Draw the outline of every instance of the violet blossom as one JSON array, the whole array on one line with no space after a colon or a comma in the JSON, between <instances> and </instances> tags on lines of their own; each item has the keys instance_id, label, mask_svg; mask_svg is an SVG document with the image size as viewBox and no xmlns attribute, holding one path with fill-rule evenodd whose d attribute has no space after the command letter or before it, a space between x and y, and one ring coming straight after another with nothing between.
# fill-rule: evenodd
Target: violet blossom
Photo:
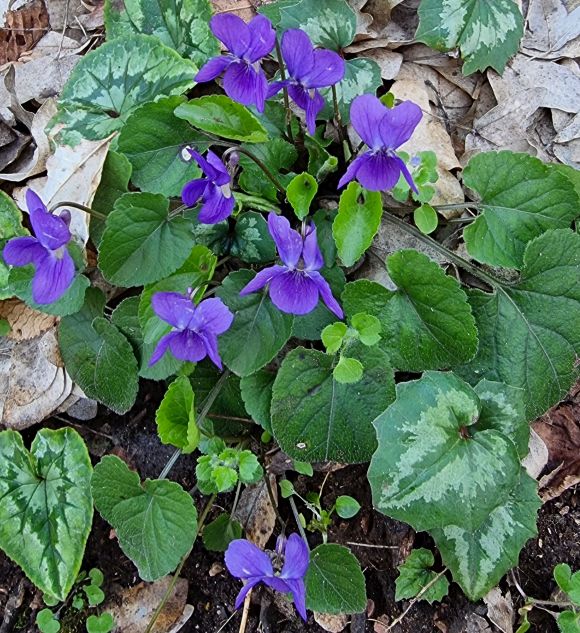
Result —
<instances>
[{"instance_id":1,"label":"violet blossom","mask_svg":"<svg viewBox=\"0 0 580 633\"><path fill-rule=\"evenodd\" d=\"M231 326L234 316L225 304L218 298L212 298L201 301L197 306L192 302L191 293L185 294L174 292L157 292L152 297L152 307L158 317L172 326L172 331L162 337L158 343L149 362L149 367L158 362L169 348L173 356L180 360L193 362L197 362L208 356L218 368L222 370L222 365L218 350L217 335L224 333Z\"/></svg>"},{"instance_id":2,"label":"violet blossom","mask_svg":"<svg viewBox=\"0 0 580 633\"><path fill-rule=\"evenodd\" d=\"M259 112L263 112L267 93L267 82L265 74L260 65L261 60L273 50L276 35L271 23L265 16L257 15L247 25L240 17L230 14L222 14L211 17L210 24L211 31L227 48L229 52L225 55L211 58L198 72L194 80L200 83L213 80L225 71L223 79L223 88L230 98L244 105L255 105Z\"/></svg>"},{"instance_id":3,"label":"violet blossom","mask_svg":"<svg viewBox=\"0 0 580 633\"><path fill-rule=\"evenodd\" d=\"M289 79L272 83L268 91L268 97L272 96L284 87L288 88L288 94L299 107L305 111L308 131L310 135L314 135L317 115L324 106L324 99L317 89L334 85L343 79L345 72L345 62L336 52L325 49L314 49L310 38L304 31L297 29L289 29L283 34L281 44L282 55L289 75Z\"/></svg>"},{"instance_id":4,"label":"violet blossom","mask_svg":"<svg viewBox=\"0 0 580 633\"><path fill-rule=\"evenodd\" d=\"M255 292L268 285L270 298L276 307L284 312L297 315L303 315L315 310L320 296L326 305L337 317L342 319L343 312L333 295L329 284L318 271L323 267L324 261L317 242L316 228L314 223L307 227L303 235L291 228L288 219L271 212L268 217L269 231L276 245L283 265L273 265L262 270L239 292L242 296Z\"/></svg>"},{"instance_id":5,"label":"violet blossom","mask_svg":"<svg viewBox=\"0 0 580 633\"><path fill-rule=\"evenodd\" d=\"M70 211L64 210L58 215L51 214L38 195L29 188L26 193L26 201L34 236L15 237L9 240L2 251L6 264L19 267L33 264L35 269L32 285L32 298L38 304L50 304L61 298L72 284L75 276L75 268L74 261L66 248L72 237L69 229L70 219Z\"/></svg>"},{"instance_id":6,"label":"violet blossom","mask_svg":"<svg viewBox=\"0 0 580 633\"><path fill-rule=\"evenodd\" d=\"M309 563L309 549L303 539L297 534L291 534L286 541L282 536L278 539L277 552L274 556L274 560L283 557L284 562L280 573L276 572L270 556L255 545L244 539L233 540L225 553L225 563L230 573L234 576L247 581L236 598L235 606L236 610L242 605L246 596L251 589L261 582L277 591L284 593L291 593L297 610L303 620L307 620L305 600L305 590L304 579Z\"/></svg>"},{"instance_id":7,"label":"violet blossom","mask_svg":"<svg viewBox=\"0 0 580 633\"><path fill-rule=\"evenodd\" d=\"M339 189L355 178L365 188L371 191L384 191L394 187L402 174L413 191L419 193L404 162L396 153L396 149L408 141L422 117L422 111L418 105L410 101L405 101L391 109L387 108L374 95L366 94L357 97L353 100L350 111L351 124L369 149L352 162L338 184Z\"/></svg>"},{"instance_id":8,"label":"violet blossom","mask_svg":"<svg viewBox=\"0 0 580 633\"><path fill-rule=\"evenodd\" d=\"M192 207L201 199L203 204L197 219L201 222L207 224L216 224L231 215L235 205L235 200L231 191L231 177L226 167L218 156L210 150L207 153L207 159L202 157L197 151L187 147L187 150L199 165L206 177L190 181L182 189L182 200L185 205Z\"/></svg>"}]
</instances>

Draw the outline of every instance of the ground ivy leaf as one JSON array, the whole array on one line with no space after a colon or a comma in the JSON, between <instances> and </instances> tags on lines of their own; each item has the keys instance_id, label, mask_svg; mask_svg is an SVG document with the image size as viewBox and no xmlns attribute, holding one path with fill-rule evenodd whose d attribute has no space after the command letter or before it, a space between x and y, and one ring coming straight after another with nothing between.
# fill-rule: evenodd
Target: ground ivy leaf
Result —
<instances>
[{"instance_id":1,"label":"ground ivy leaf","mask_svg":"<svg viewBox=\"0 0 580 633\"><path fill-rule=\"evenodd\" d=\"M511 268L521 268L526 243L550 229L567 228L579 214L580 201L572 182L558 170L529 155L503 151L478 154L470 160L463 173L464 184L478 193L483 210L473 223L464 230L464 238L469 254L478 261L496 266Z\"/></svg>"},{"instance_id":2,"label":"ground ivy leaf","mask_svg":"<svg viewBox=\"0 0 580 633\"><path fill-rule=\"evenodd\" d=\"M519 554L527 540L537 535L536 520L537 512L541 505L537 492L537 484L522 468L519 481L505 502L494 509L479 528L473 532L451 525L430 532L441 554L444 563L451 571L455 580L470 599L476 601L485 595L491 588L495 586L509 569L517 565Z\"/></svg>"},{"instance_id":3,"label":"ground ivy leaf","mask_svg":"<svg viewBox=\"0 0 580 633\"><path fill-rule=\"evenodd\" d=\"M175 116L187 121L197 129L226 138L252 143L266 142L268 138L266 131L258 119L244 106L223 95L207 95L189 101L178 106L175 111Z\"/></svg>"},{"instance_id":4,"label":"ground ivy leaf","mask_svg":"<svg viewBox=\"0 0 580 633\"><path fill-rule=\"evenodd\" d=\"M484 71L487 67L491 67L501 74L505 67L508 59L517 52L520 40L523 34L523 17L517 3L512 0L495 0L491 2L484 0L422 0L419 9L420 22L415 38L438 50L448 51L459 47L464 62L463 73L468 75L478 70Z\"/></svg>"},{"instance_id":5,"label":"ground ivy leaf","mask_svg":"<svg viewBox=\"0 0 580 633\"><path fill-rule=\"evenodd\" d=\"M272 433L270 410L272 395L272 389L276 376L276 374L265 369L262 369L253 374L242 378L240 382L241 395L246 409L249 415L268 432Z\"/></svg>"},{"instance_id":6,"label":"ground ivy leaf","mask_svg":"<svg viewBox=\"0 0 580 633\"><path fill-rule=\"evenodd\" d=\"M399 574L395 582L396 588L395 601L406 599L413 598L425 587L434 580L437 575L431 568L435 563L433 554L430 550L422 548L412 550L402 565L398 566ZM443 576L421 595L421 600L425 600L430 604L436 601L441 601L448 593L449 581Z\"/></svg>"},{"instance_id":7,"label":"ground ivy leaf","mask_svg":"<svg viewBox=\"0 0 580 633\"><path fill-rule=\"evenodd\" d=\"M367 601L366 594L365 579L358 561L348 548L334 543L320 544L310 553L310 563L305 577L306 595L306 607L314 611L333 614L352 613L358 613L365 610Z\"/></svg>"},{"instance_id":8,"label":"ground ivy leaf","mask_svg":"<svg viewBox=\"0 0 580 633\"><path fill-rule=\"evenodd\" d=\"M0 548L21 567L31 581L46 594L61 601L65 600L74 583L81 566L86 542L91 528L93 512L90 485L92 467L86 447L81 437L71 428L56 430L41 429L33 440L30 451L25 448L21 435L11 430L0 432Z\"/></svg>"},{"instance_id":9,"label":"ground ivy leaf","mask_svg":"<svg viewBox=\"0 0 580 633\"><path fill-rule=\"evenodd\" d=\"M140 577L146 581L153 581L166 575L176 568L182 556L188 552L195 540L197 529L197 513L191 497L179 484L166 480L146 480L142 483L137 473L129 469L125 462L115 456L107 455L95 467L92 479L92 489L95 507L103 517L115 530L121 549L137 566Z\"/></svg>"},{"instance_id":10,"label":"ground ivy leaf","mask_svg":"<svg viewBox=\"0 0 580 633\"><path fill-rule=\"evenodd\" d=\"M351 182L345 191L341 194L338 213L334 220L333 227L333 236L337 246L339 256L345 266L353 266L369 247L379 228L383 210L380 192L365 191L357 182Z\"/></svg>"},{"instance_id":11,"label":"ground ivy leaf","mask_svg":"<svg viewBox=\"0 0 580 633\"><path fill-rule=\"evenodd\" d=\"M83 308L75 314L64 317L59 324L58 335L60 348L67 371L88 397L94 398L117 413L124 413L132 407L136 398L138 385L137 364L131 345L117 327L102 317L105 299L101 291L92 288L87 291Z\"/></svg>"},{"instance_id":12,"label":"ground ivy leaf","mask_svg":"<svg viewBox=\"0 0 580 633\"><path fill-rule=\"evenodd\" d=\"M201 176L201 171L194 160L184 161L180 153L184 146L191 145L201 152L207 148L208 142L185 121L176 117L173 112L177 106L185 101L184 97L175 96L161 99L155 102L148 103L135 110L128 118L120 133L118 140L118 150L128 158L133 167L132 182L142 191L162 194L168 197L181 195L182 188L189 181Z\"/></svg>"},{"instance_id":13,"label":"ground ivy leaf","mask_svg":"<svg viewBox=\"0 0 580 633\"><path fill-rule=\"evenodd\" d=\"M231 328L219 337L219 351L224 364L238 376L249 376L272 360L290 338L293 319L292 315L284 313L275 307L265 292L258 292L243 296L238 295L242 289L255 275L251 270L242 270L228 274L216 294L234 313L235 317ZM240 345L241 340L246 343Z\"/></svg>"},{"instance_id":14,"label":"ground ivy leaf","mask_svg":"<svg viewBox=\"0 0 580 633\"><path fill-rule=\"evenodd\" d=\"M219 47L208 26L212 13L211 6L207 0L123 0L123 9L119 10L114 0L105 0L105 23L108 39L127 36L137 32L155 36L164 44L178 52L182 57L188 57L200 66L210 57L219 54Z\"/></svg>"},{"instance_id":15,"label":"ground ivy leaf","mask_svg":"<svg viewBox=\"0 0 580 633\"><path fill-rule=\"evenodd\" d=\"M420 380L397 384L397 400L374 421L378 440L378 447L372 459L368 474L375 507L386 515L408 523L418 531L441 527L461 521L461 527L471 531L480 527L493 509L506 500L519 478L520 462L516 448L508 434L512 427L502 429L492 428L488 418L486 428L479 428L478 422L482 407L477 394L470 386L451 373L425 372Z\"/></svg>"},{"instance_id":16,"label":"ground ivy leaf","mask_svg":"<svg viewBox=\"0 0 580 633\"><path fill-rule=\"evenodd\" d=\"M64 124L65 128L57 133L60 142L75 145L82 138L97 140L104 138L121 128L130 113L138 106L164 96L183 93L192 86L197 67L191 62L182 58L178 53L161 44L157 38L145 35L132 35L105 43L83 57L75 68L63 89L59 102L59 111L51 125Z\"/></svg>"},{"instance_id":17,"label":"ground ivy leaf","mask_svg":"<svg viewBox=\"0 0 580 633\"><path fill-rule=\"evenodd\" d=\"M361 360L365 368L362 379L354 384L340 384L333 377L334 357L319 351L298 347L287 354L278 372L273 388L271 409L273 434L284 451L295 459L308 462L329 460L353 463L368 460L376 447L375 434L372 427L372 420L394 400L394 379L387 355L378 348L368 348L357 342L347 348L345 354Z\"/></svg>"},{"instance_id":18,"label":"ground ivy leaf","mask_svg":"<svg viewBox=\"0 0 580 633\"><path fill-rule=\"evenodd\" d=\"M524 389L527 417L532 420L563 398L577 377L575 360L580 350L580 285L577 280L580 263L580 235L566 228L547 232L529 243L526 249L520 279L516 284L503 285L497 281L494 293L488 293L477 290L470 291L469 299L474 312L480 340L478 353L470 363L456 370L470 383L475 384L483 377Z\"/></svg>"},{"instance_id":19,"label":"ground ivy leaf","mask_svg":"<svg viewBox=\"0 0 580 633\"><path fill-rule=\"evenodd\" d=\"M104 233L99 248L99 264L106 279L112 283L126 287L143 285L157 281L176 271L186 260L191 251L191 223L182 217L169 218L169 202L163 195L146 193L127 193L117 200L113 212L108 216Z\"/></svg>"},{"instance_id":20,"label":"ground ivy leaf","mask_svg":"<svg viewBox=\"0 0 580 633\"><path fill-rule=\"evenodd\" d=\"M157 410L156 415L157 432L163 444L169 444L181 449L183 453L190 453L198 447L200 436L200 432L196 424L195 405L195 396L188 376L180 376L170 384Z\"/></svg>"},{"instance_id":21,"label":"ground ivy leaf","mask_svg":"<svg viewBox=\"0 0 580 633\"><path fill-rule=\"evenodd\" d=\"M231 519L230 515L226 513L222 513L217 518L206 525L203 531L203 543L206 549L210 551L215 551L224 552L232 540L241 539L243 530L241 523Z\"/></svg>"}]
</instances>

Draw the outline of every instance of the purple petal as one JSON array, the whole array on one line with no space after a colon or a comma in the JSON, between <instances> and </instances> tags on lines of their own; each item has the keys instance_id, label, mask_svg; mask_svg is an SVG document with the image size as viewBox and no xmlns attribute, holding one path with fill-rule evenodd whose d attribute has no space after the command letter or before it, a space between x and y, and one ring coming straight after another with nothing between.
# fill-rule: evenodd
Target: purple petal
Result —
<instances>
[{"instance_id":1,"label":"purple petal","mask_svg":"<svg viewBox=\"0 0 580 633\"><path fill-rule=\"evenodd\" d=\"M378 98L370 94L366 94L357 97L352 101L350 112L351 123L365 144L372 149L380 149L383 145L383 140L380 133L380 125L388 110L380 101Z\"/></svg>"},{"instance_id":2,"label":"purple petal","mask_svg":"<svg viewBox=\"0 0 580 633\"><path fill-rule=\"evenodd\" d=\"M263 583L275 590L285 594L292 592L286 581L277 576L273 576L271 577L266 577L263 579Z\"/></svg>"},{"instance_id":3,"label":"purple petal","mask_svg":"<svg viewBox=\"0 0 580 633\"><path fill-rule=\"evenodd\" d=\"M309 277L313 281L317 288L323 301L329 310L335 314L340 319L342 319L344 315L340 306L334 297L331 289L328 283L319 272L308 272Z\"/></svg>"},{"instance_id":4,"label":"purple petal","mask_svg":"<svg viewBox=\"0 0 580 633\"><path fill-rule=\"evenodd\" d=\"M245 54L251 42L251 38L250 31L247 24L243 20L237 16L232 14L220 14L212 17L210 21L210 28L214 35L235 55L240 58Z\"/></svg>"},{"instance_id":5,"label":"purple petal","mask_svg":"<svg viewBox=\"0 0 580 633\"><path fill-rule=\"evenodd\" d=\"M303 620L306 621L307 617L305 599L306 598L305 585L303 579L288 579L286 582L293 596L295 606L297 611Z\"/></svg>"},{"instance_id":6,"label":"purple petal","mask_svg":"<svg viewBox=\"0 0 580 633\"><path fill-rule=\"evenodd\" d=\"M231 179L230 175L228 171L221 158L214 153L213 151L209 150L206 156L207 161L211 166L215 170L216 174L213 178L214 182L218 185L222 185L230 183Z\"/></svg>"},{"instance_id":7,"label":"purple petal","mask_svg":"<svg viewBox=\"0 0 580 633\"><path fill-rule=\"evenodd\" d=\"M195 206L204 193L208 185L209 179L203 178L201 179L196 179L189 182L183 187L181 195L183 203L189 207Z\"/></svg>"},{"instance_id":8,"label":"purple petal","mask_svg":"<svg viewBox=\"0 0 580 633\"><path fill-rule=\"evenodd\" d=\"M404 102L387 111L380 125L380 135L384 146L391 149L395 149L409 140L422 117L422 112L420 107L416 104L410 101L404 101Z\"/></svg>"},{"instance_id":9,"label":"purple petal","mask_svg":"<svg viewBox=\"0 0 580 633\"><path fill-rule=\"evenodd\" d=\"M241 590L236 598L235 605L236 610L240 608L244 602L247 595L251 589L261 581L261 578L253 578L248 580Z\"/></svg>"},{"instance_id":10,"label":"purple petal","mask_svg":"<svg viewBox=\"0 0 580 633\"><path fill-rule=\"evenodd\" d=\"M389 156L384 153L380 152L373 155L368 153L360 158L365 158L358 169L355 177L362 186L371 191L384 191L390 189L395 186L399 179L400 173L399 158Z\"/></svg>"},{"instance_id":11,"label":"purple petal","mask_svg":"<svg viewBox=\"0 0 580 633\"><path fill-rule=\"evenodd\" d=\"M291 268L295 267L299 260L302 254L303 242L301 235L290 227L290 223L285 217L277 215L271 211L268 216L268 223L269 231L276 245L280 257L284 264Z\"/></svg>"},{"instance_id":12,"label":"purple petal","mask_svg":"<svg viewBox=\"0 0 580 633\"><path fill-rule=\"evenodd\" d=\"M199 332L208 332L216 335L221 334L228 330L232 323L234 316L228 307L218 298L209 298L199 303L195 310L195 313L189 325L189 329L194 329Z\"/></svg>"},{"instance_id":13,"label":"purple petal","mask_svg":"<svg viewBox=\"0 0 580 633\"><path fill-rule=\"evenodd\" d=\"M345 173L339 181L337 189L339 189L351 181L356 178L357 173L363 163L370 158L370 152L366 152L359 156L353 161L349 165Z\"/></svg>"},{"instance_id":14,"label":"purple petal","mask_svg":"<svg viewBox=\"0 0 580 633\"><path fill-rule=\"evenodd\" d=\"M288 86L288 80L283 81L276 81L269 84L266 95L266 100L277 94L279 91Z\"/></svg>"},{"instance_id":15,"label":"purple petal","mask_svg":"<svg viewBox=\"0 0 580 633\"><path fill-rule=\"evenodd\" d=\"M419 192L407 167L403 160L399 157L393 158L398 162L400 170L411 189L418 195Z\"/></svg>"},{"instance_id":16,"label":"purple petal","mask_svg":"<svg viewBox=\"0 0 580 633\"><path fill-rule=\"evenodd\" d=\"M303 253L302 254L307 271L316 271L323 267L324 263L324 260L317 241L317 233L315 224L311 224L306 234L304 241Z\"/></svg>"},{"instance_id":17,"label":"purple petal","mask_svg":"<svg viewBox=\"0 0 580 633\"><path fill-rule=\"evenodd\" d=\"M244 539L236 539L230 543L225 553L225 563L230 573L235 577L245 579L249 578L273 576L274 572L269 556L254 544Z\"/></svg>"},{"instance_id":18,"label":"purple petal","mask_svg":"<svg viewBox=\"0 0 580 633\"><path fill-rule=\"evenodd\" d=\"M179 334L179 332L170 332L162 337L159 341L149 361L148 366L150 367L156 363L162 358L166 351L172 338Z\"/></svg>"},{"instance_id":19,"label":"purple petal","mask_svg":"<svg viewBox=\"0 0 580 633\"><path fill-rule=\"evenodd\" d=\"M24 237L18 237L10 239L6 244L3 251L3 256L4 260L8 265L15 266L24 266L42 259L47 255L47 250L35 237L29 236Z\"/></svg>"},{"instance_id":20,"label":"purple petal","mask_svg":"<svg viewBox=\"0 0 580 633\"><path fill-rule=\"evenodd\" d=\"M175 292L156 292L151 299L151 304L154 311L159 318L172 326L181 330L186 329L194 317L196 311L195 307L190 298L186 295Z\"/></svg>"},{"instance_id":21,"label":"purple petal","mask_svg":"<svg viewBox=\"0 0 580 633\"><path fill-rule=\"evenodd\" d=\"M233 211L235 204L235 200L231 192L229 196L225 195L221 188L211 183L207 188L204 197L204 203L198 216L199 222L206 224L215 224L227 218Z\"/></svg>"},{"instance_id":22,"label":"purple petal","mask_svg":"<svg viewBox=\"0 0 580 633\"><path fill-rule=\"evenodd\" d=\"M283 312L298 315L302 315L307 314L314 310L318 302L319 294L317 285L306 273L298 271L289 271L281 275L275 277L271 282L269 288L270 297L275 306Z\"/></svg>"},{"instance_id":23,"label":"purple petal","mask_svg":"<svg viewBox=\"0 0 580 633\"><path fill-rule=\"evenodd\" d=\"M313 96L308 99L306 111L306 118L307 128L310 135L314 136L316 129L316 119L319 113L323 108L325 103L324 99L319 92L315 88Z\"/></svg>"},{"instance_id":24,"label":"purple petal","mask_svg":"<svg viewBox=\"0 0 580 633\"><path fill-rule=\"evenodd\" d=\"M72 258L65 248L59 256L55 254L46 252L44 259L36 261L36 269L32 283L32 296L34 301L38 304L49 304L55 302L63 296L72 284L75 274L75 266Z\"/></svg>"},{"instance_id":25,"label":"purple petal","mask_svg":"<svg viewBox=\"0 0 580 633\"><path fill-rule=\"evenodd\" d=\"M289 535L284 554L284 563L280 577L286 580L303 578L308 568L310 553L307 545L300 535L296 533Z\"/></svg>"},{"instance_id":26,"label":"purple petal","mask_svg":"<svg viewBox=\"0 0 580 633\"><path fill-rule=\"evenodd\" d=\"M71 238L71 234L67 225L64 219L58 216L53 215L43 208L34 207L29 210L30 219L34 233L41 244L47 248L55 250L67 244Z\"/></svg>"},{"instance_id":27,"label":"purple petal","mask_svg":"<svg viewBox=\"0 0 580 633\"><path fill-rule=\"evenodd\" d=\"M169 344L170 350L174 357L180 360L192 362L197 362L206 357L207 353L203 339L196 333L190 330L183 330L185 331L173 333L176 335L170 339Z\"/></svg>"},{"instance_id":28,"label":"purple petal","mask_svg":"<svg viewBox=\"0 0 580 633\"><path fill-rule=\"evenodd\" d=\"M250 32L251 43L245 54L245 58L254 63L269 54L274 47L276 39L276 33L269 19L262 15L258 15L251 20L247 26Z\"/></svg>"},{"instance_id":29,"label":"purple petal","mask_svg":"<svg viewBox=\"0 0 580 633\"><path fill-rule=\"evenodd\" d=\"M275 265L265 268L257 273L255 277L240 291L240 296L244 296L259 291L278 275L285 273L288 269L284 266Z\"/></svg>"},{"instance_id":30,"label":"purple petal","mask_svg":"<svg viewBox=\"0 0 580 633\"><path fill-rule=\"evenodd\" d=\"M197 74L194 79L196 82L201 83L212 81L222 73L232 61L231 56L217 56L212 58L204 64Z\"/></svg>"},{"instance_id":31,"label":"purple petal","mask_svg":"<svg viewBox=\"0 0 580 633\"><path fill-rule=\"evenodd\" d=\"M268 87L266 78L262 69L255 70L252 66L244 62L239 62L230 64L225 73L223 80L223 86L226 93L230 98L244 105L255 105L259 112L263 112Z\"/></svg>"},{"instance_id":32,"label":"purple petal","mask_svg":"<svg viewBox=\"0 0 580 633\"><path fill-rule=\"evenodd\" d=\"M318 49L314 51L314 63L312 69L302 77L302 83L308 88L317 88L331 86L339 82L344 78L345 70L345 62L336 52L324 49Z\"/></svg>"},{"instance_id":33,"label":"purple petal","mask_svg":"<svg viewBox=\"0 0 580 633\"><path fill-rule=\"evenodd\" d=\"M198 152L194 149L188 147L187 150L191 156L195 159L199 166L207 177L213 181L218 175L214 167ZM208 151L208 156L211 151L212 150Z\"/></svg>"},{"instance_id":34,"label":"purple petal","mask_svg":"<svg viewBox=\"0 0 580 633\"><path fill-rule=\"evenodd\" d=\"M221 358L219 354L218 348L217 337L213 334L209 332L200 332L199 336L203 339L206 351L210 359L219 370L223 369Z\"/></svg>"},{"instance_id":35,"label":"purple petal","mask_svg":"<svg viewBox=\"0 0 580 633\"><path fill-rule=\"evenodd\" d=\"M281 48L283 57L289 76L299 80L313 69L314 63L314 53L313 46L309 37L304 31L297 29L289 29L284 32L281 43Z\"/></svg>"},{"instance_id":36,"label":"purple petal","mask_svg":"<svg viewBox=\"0 0 580 633\"><path fill-rule=\"evenodd\" d=\"M48 211L41 199L33 190L29 188L26 192L26 200L27 208L30 213L35 210L41 210L48 214Z\"/></svg>"},{"instance_id":37,"label":"purple petal","mask_svg":"<svg viewBox=\"0 0 580 633\"><path fill-rule=\"evenodd\" d=\"M288 92L290 97L299 107L305 111L307 110L310 97L308 91L300 84L290 84L288 87Z\"/></svg>"}]
</instances>

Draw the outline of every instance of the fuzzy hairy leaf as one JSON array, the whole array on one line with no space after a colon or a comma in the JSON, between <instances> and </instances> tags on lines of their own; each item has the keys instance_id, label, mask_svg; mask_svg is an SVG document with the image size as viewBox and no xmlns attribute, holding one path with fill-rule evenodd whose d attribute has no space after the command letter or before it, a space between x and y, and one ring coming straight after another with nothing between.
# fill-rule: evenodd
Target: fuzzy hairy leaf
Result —
<instances>
[{"instance_id":1,"label":"fuzzy hairy leaf","mask_svg":"<svg viewBox=\"0 0 580 633\"><path fill-rule=\"evenodd\" d=\"M265 431L272 432L271 423L270 408L272 396L272 389L276 374L265 369L261 369L254 374L243 378L240 381L241 396L248 413Z\"/></svg>"}]
</instances>

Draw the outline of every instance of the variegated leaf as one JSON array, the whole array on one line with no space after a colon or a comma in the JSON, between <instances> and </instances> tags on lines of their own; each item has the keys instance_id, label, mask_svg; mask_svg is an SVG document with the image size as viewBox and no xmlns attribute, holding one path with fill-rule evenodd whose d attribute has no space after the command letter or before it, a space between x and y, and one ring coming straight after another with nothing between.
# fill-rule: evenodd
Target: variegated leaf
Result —
<instances>
[{"instance_id":1,"label":"variegated leaf","mask_svg":"<svg viewBox=\"0 0 580 633\"><path fill-rule=\"evenodd\" d=\"M537 483L522 469L519 482L505 502L496 507L477 530L470 532L460 527L452 525L431 531L445 565L452 571L454 579L472 601L478 600L494 587L508 570L517 565L519 554L526 541L537 534L536 517L541 502L537 494Z\"/></svg>"},{"instance_id":2,"label":"variegated leaf","mask_svg":"<svg viewBox=\"0 0 580 633\"><path fill-rule=\"evenodd\" d=\"M408 523L418 530L427 530L460 522L461 527L470 531L477 529L487 518L490 512L505 500L518 481L520 466L517 450L509 435L517 424L525 425L525 418L511 419L498 418L491 423L493 412L485 411L487 401L479 399L475 391L452 373L426 372L420 380L397 384L397 400L374 421L379 445L372 459L368 474L375 507L385 514ZM481 427L478 423L480 417L487 422Z\"/></svg>"},{"instance_id":3,"label":"variegated leaf","mask_svg":"<svg viewBox=\"0 0 580 633\"><path fill-rule=\"evenodd\" d=\"M90 485L92 467L86 447L81 437L73 429L65 428L57 431L46 429L39 431L32 443L30 452L25 448L21 435L11 430L0 432L0 548L21 567L31 581L45 593L61 601L65 600L79 571L92 521L93 512Z\"/></svg>"},{"instance_id":4,"label":"variegated leaf","mask_svg":"<svg viewBox=\"0 0 580 633\"><path fill-rule=\"evenodd\" d=\"M422 0L419 10L420 22L416 38L434 48L445 51L459 48L464 61L463 71L466 75L491 67L500 73L504 71L508 58L517 52L519 42L523 34L523 15L514 0Z\"/></svg>"}]
</instances>

